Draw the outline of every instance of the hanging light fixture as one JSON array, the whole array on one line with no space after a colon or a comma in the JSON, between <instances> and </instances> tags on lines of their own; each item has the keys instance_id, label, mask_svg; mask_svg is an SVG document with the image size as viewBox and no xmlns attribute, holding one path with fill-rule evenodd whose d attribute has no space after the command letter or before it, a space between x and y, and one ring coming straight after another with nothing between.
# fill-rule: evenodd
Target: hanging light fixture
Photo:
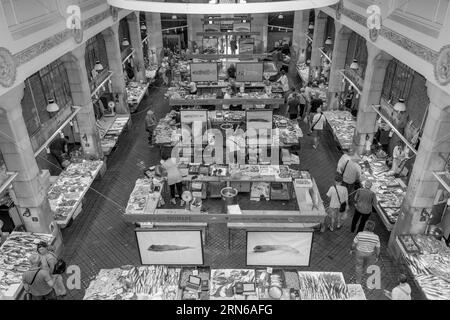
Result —
<instances>
[{"instance_id":1,"label":"hanging light fixture","mask_svg":"<svg viewBox=\"0 0 450 320\"><path fill-rule=\"evenodd\" d=\"M332 37L327 37L326 42L325 40L325 45L332 45L333 43L332 39L330 38Z\"/></svg>"},{"instance_id":2,"label":"hanging light fixture","mask_svg":"<svg viewBox=\"0 0 450 320\"><path fill-rule=\"evenodd\" d=\"M97 71L102 71L104 69L102 65L98 59L95 64L94 69Z\"/></svg>"},{"instance_id":3,"label":"hanging light fixture","mask_svg":"<svg viewBox=\"0 0 450 320\"><path fill-rule=\"evenodd\" d=\"M177 16L176 15L172 15L172 20L176 20L177 18Z\"/></svg>"},{"instance_id":4,"label":"hanging light fixture","mask_svg":"<svg viewBox=\"0 0 450 320\"><path fill-rule=\"evenodd\" d=\"M311 23L310 23L308 28L309 30L313 30L314 29L314 25Z\"/></svg>"},{"instance_id":5,"label":"hanging light fixture","mask_svg":"<svg viewBox=\"0 0 450 320\"><path fill-rule=\"evenodd\" d=\"M358 61L355 59L353 59L353 61L350 66L350 69L354 70L358 70L359 68Z\"/></svg>"},{"instance_id":6,"label":"hanging light fixture","mask_svg":"<svg viewBox=\"0 0 450 320\"><path fill-rule=\"evenodd\" d=\"M48 104L46 108L47 112L51 112L50 113L59 111L59 106L55 103L54 99L49 99L48 102Z\"/></svg>"},{"instance_id":7,"label":"hanging light fixture","mask_svg":"<svg viewBox=\"0 0 450 320\"><path fill-rule=\"evenodd\" d=\"M130 44L127 38L125 37L124 37L122 42L122 46L128 46Z\"/></svg>"},{"instance_id":8,"label":"hanging light fixture","mask_svg":"<svg viewBox=\"0 0 450 320\"><path fill-rule=\"evenodd\" d=\"M402 112L406 111L406 108L405 99L401 98L399 98L398 102L393 106L395 107L393 107L395 111Z\"/></svg>"},{"instance_id":9,"label":"hanging light fixture","mask_svg":"<svg viewBox=\"0 0 450 320\"><path fill-rule=\"evenodd\" d=\"M278 19L283 19L284 18L283 14L280 13L278 16Z\"/></svg>"},{"instance_id":10,"label":"hanging light fixture","mask_svg":"<svg viewBox=\"0 0 450 320\"><path fill-rule=\"evenodd\" d=\"M140 29L143 30L147 30L147 28L145 24L141 24L141 25Z\"/></svg>"}]
</instances>

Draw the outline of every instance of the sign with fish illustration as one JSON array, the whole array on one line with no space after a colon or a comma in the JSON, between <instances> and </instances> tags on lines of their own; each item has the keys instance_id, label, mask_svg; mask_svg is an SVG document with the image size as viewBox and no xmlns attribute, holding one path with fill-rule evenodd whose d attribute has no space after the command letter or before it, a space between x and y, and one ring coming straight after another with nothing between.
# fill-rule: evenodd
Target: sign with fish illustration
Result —
<instances>
[{"instance_id":1,"label":"sign with fish illustration","mask_svg":"<svg viewBox=\"0 0 450 320\"><path fill-rule=\"evenodd\" d=\"M292 267L309 266L310 260L313 236L313 232L309 231L293 232L283 231L277 232L255 231L249 231L247 234L247 242L246 265L249 266L288 266Z\"/></svg>"},{"instance_id":2,"label":"sign with fish illustration","mask_svg":"<svg viewBox=\"0 0 450 320\"><path fill-rule=\"evenodd\" d=\"M191 63L190 66L191 77L191 81L196 82L217 82L218 80L218 68L217 63Z\"/></svg>"},{"instance_id":3,"label":"sign with fish illustration","mask_svg":"<svg viewBox=\"0 0 450 320\"><path fill-rule=\"evenodd\" d=\"M264 66L263 62L242 62L236 64L236 81L241 82L262 82L263 80L263 72Z\"/></svg>"},{"instance_id":4,"label":"sign with fish illustration","mask_svg":"<svg viewBox=\"0 0 450 320\"><path fill-rule=\"evenodd\" d=\"M254 39L252 38L243 38L239 39L239 53L242 54L253 54L254 52Z\"/></svg>"},{"instance_id":5,"label":"sign with fish illustration","mask_svg":"<svg viewBox=\"0 0 450 320\"><path fill-rule=\"evenodd\" d=\"M199 230L163 230L141 229L136 229L136 236L142 265L203 265L203 253L202 232Z\"/></svg>"},{"instance_id":6,"label":"sign with fish illustration","mask_svg":"<svg viewBox=\"0 0 450 320\"><path fill-rule=\"evenodd\" d=\"M245 22L247 23L234 23L233 26L233 31L238 32L249 32L251 31L251 27L249 22Z\"/></svg>"}]
</instances>

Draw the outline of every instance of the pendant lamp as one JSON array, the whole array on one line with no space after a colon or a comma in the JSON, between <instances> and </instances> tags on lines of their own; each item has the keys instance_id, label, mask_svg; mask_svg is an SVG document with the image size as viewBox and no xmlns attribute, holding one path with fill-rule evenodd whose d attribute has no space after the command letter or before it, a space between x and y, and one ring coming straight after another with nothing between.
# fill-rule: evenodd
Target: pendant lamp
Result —
<instances>
[{"instance_id":1,"label":"pendant lamp","mask_svg":"<svg viewBox=\"0 0 450 320\"><path fill-rule=\"evenodd\" d=\"M325 45L332 45L333 43L332 39L330 38L332 37L327 37L326 42L325 40Z\"/></svg>"},{"instance_id":2,"label":"pendant lamp","mask_svg":"<svg viewBox=\"0 0 450 320\"><path fill-rule=\"evenodd\" d=\"M350 69L354 70L358 70L359 68L359 67L358 63L356 59L353 59L353 61L350 66Z\"/></svg>"},{"instance_id":3,"label":"pendant lamp","mask_svg":"<svg viewBox=\"0 0 450 320\"><path fill-rule=\"evenodd\" d=\"M102 71L103 69L103 67L99 60L97 60L95 64L94 69L97 71Z\"/></svg>"},{"instance_id":4,"label":"pendant lamp","mask_svg":"<svg viewBox=\"0 0 450 320\"><path fill-rule=\"evenodd\" d=\"M125 37L124 37L122 42L122 46L128 46L130 44L127 38Z\"/></svg>"},{"instance_id":5,"label":"pendant lamp","mask_svg":"<svg viewBox=\"0 0 450 320\"><path fill-rule=\"evenodd\" d=\"M49 99L48 102L48 104L46 108L47 112L55 112L59 111L59 106L55 103L54 99Z\"/></svg>"},{"instance_id":6,"label":"pendant lamp","mask_svg":"<svg viewBox=\"0 0 450 320\"><path fill-rule=\"evenodd\" d=\"M394 110L398 112L402 112L406 111L405 99L401 98L399 98L398 102L393 106Z\"/></svg>"}]
</instances>

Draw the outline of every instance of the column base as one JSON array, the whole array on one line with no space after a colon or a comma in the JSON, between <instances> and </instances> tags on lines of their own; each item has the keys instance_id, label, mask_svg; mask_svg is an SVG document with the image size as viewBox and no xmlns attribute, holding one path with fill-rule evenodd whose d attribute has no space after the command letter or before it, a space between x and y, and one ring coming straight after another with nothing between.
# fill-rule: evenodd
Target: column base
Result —
<instances>
[{"instance_id":1,"label":"column base","mask_svg":"<svg viewBox=\"0 0 450 320\"><path fill-rule=\"evenodd\" d=\"M28 232L43 233L51 233L50 227L50 223L54 220L53 214L51 210L47 200L44 200L40 206L36 207L23 208L18 205L18 210L25 227Z\"/></svg>"},{"instance_id":2,"label":"column base","mask_svg":"<svg viewBox=\"0 0 450 320\"><path fill-rule=\"evenodd\" d=\"M327 103L327 110L339 110L339 96L340 92L328 92L327 95L327 101L329 101L329 103ZM336 95L337 93L337 97Z\"/></svg>"},{"instance_id":3,"label":"column base","mask_svg":"<svg viewBox=\"0 0 450 320\"><path fill-rule=\"evenodd\" d=\"M428 221L428 216L422 214L424 208L415 208L405 204L406 199L401 209L401 212L395 225L391 233L388 245L389 249L396 258L400 256L400 250L396 242L396 236L404 234L421 234L425 233L427 227Z\"/></svg>"}]
</instances>

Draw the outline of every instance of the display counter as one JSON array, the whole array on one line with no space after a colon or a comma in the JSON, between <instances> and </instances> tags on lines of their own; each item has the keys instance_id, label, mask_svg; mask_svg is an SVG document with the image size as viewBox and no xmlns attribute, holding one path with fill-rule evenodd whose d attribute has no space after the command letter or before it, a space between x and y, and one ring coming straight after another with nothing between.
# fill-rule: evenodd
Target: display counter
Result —
<instances>
[{"instance_id":1,"label":"display counter","mask_svg":"<svg viewBox=\"0 0 450 320\"><path fill-rule=\"evenodd\" d=\"M71 163L58 177L55 182L50 188L48 192L48 197L51 210L53 211L55 220L61 228L65 228L73 217L74 220L81 211L81 203L84 196L97 176L105 162L98 160L91 161L89 160L83 160L82 162L76 163Z\"/></svg>"},{"instance_id":2,"label":"display counter","mask_svg":"<svg viewBox=\"0 0 450 320\"><path fill-rule=\"evenodd\" d=\"M149 83L144 83L134 82L132 81L127 84L126 88L127 96L127 102L129 106L130 110L130 112L135 112L146 93L149 86Z\"/></svg>"},{"instance_id":3,"label":"display counter","mask_svg":"<svg viewBox=\"0 0 450 320\"><path fill-rule=\"evenodd\" d=\"M101 269L99 273L86 290L83 300L174 300L179 299L179 282L181 269L164 266L152 266L142 266L138 267L128 266L112 269Z\"/></svg>"},{"instance_id":4,"label":"display counter","mask_svg":"<svg viewBox=\"0 0 450 320\"><path fill-rule=\"evenodd\" d=\"M102 269L86 290L84 300L357 300L364 300L365 296L360 286L346 285L342 273L332 272L299 272L295 270L274 268L260 269L211 269L205 266L176 268L168 266L156 266L150 265L138 267L128 266L112 269ZM200 284L196 286L189 282L191 275L200 279Z\"/></svg>"},{"instance_id":5,"label":"display counter","mask_svg":"<svg viewBox=\"0 0 450 320\"><path fill-rule=\"evenodd\" d=\"M431 236L425 235L401 235L396 238L397 244L404 260L416 284L422 292L425 297L430 300L450 300L450 250L445 243Z\"/></svg>"},{"instance_id":6,"label":"display counter","mask_svg":"<svg viewBox=\"0 0 450 320\"><path fill-rule=\"evenodd\" d=\"M406 186L402 180L389 174L390 169L386 166L385 159L379 159L373 155L359 160L359 163L362 169L363 180L370 180L373 184L372 189L376 194L378 202L377 206L375 208L388 231L392 230L397 220L404 197L406 193Z\"/></svg>"},{"instance_id":7,"label":"display counter","mask_svg":"<svg viewBox=\"0 0 450 320\"><path fill-rule=\"evenodd\" d=\"M31 253L36 253L37 244L42 241L50 244L54 244L56 237L50 234L45 234L13 231L0 248L0 300L10 300L18 298L22 290L22 274L30 268L28 257Z\"/></svg>"},{"instance_id":8,"label":"display counter","mask_svg":"<svg viewBox=\"0 0 450 320\"><path fill-rule=\"evenodd\" d=\"M104 155L109 155L116 145L119 138L122 133L125 129L129 123L130 115L117 115L110 117L103 117L101 121L97 121L97 128L99 128L99 132L101 140L101 144Z\"/></svg>"},{"instance_id":9,"label":"display counter","mask_svg":"<svg viewBox=\"0 0 450 320\"><path fill-rule=\"evenodd\" d=\"M297 73L300 78L301 78L305 85L309 80L309 75L310 67L305 64L306 63L300 63L302 64L297 64Z\"/></svg>"},{"instance_id":10,"label":"display counter","mask_svg":"<svg viewBox=\"0 0 450 320\"><path fill-rule=\"evenodd\" d=\"M351 150L353 145L353 138L356 126L356 121L349 111L332 110L334 111L325 111L323 112L326 118L332 134L335 140L342 151L347 152Z\"/></svg>"},{"instance_id":11,"label":"display counter","mask_svg":"<svg viewBox=\"0 0 450 320\"><path fill-rule=\"evenodd\" d=\"M303 136L303 132L299 126L297 121L289 119L285 117L277 115L273 115L272 128L275 128L272 133L272 138L271 145L275 145L281 147L299 146L300 140ZM172 111L165 116L166 117L160 119L154 131L154 143L158 145L173 146L179 144L181 137L181 130L175 119L177 115L176 111ZM246 130L246 111L208 111L208 128L215 128L220 129L221 124L239 124L241 129ZM249 142L248 145L253 144Z\"/></svg>"}]
</instances>

